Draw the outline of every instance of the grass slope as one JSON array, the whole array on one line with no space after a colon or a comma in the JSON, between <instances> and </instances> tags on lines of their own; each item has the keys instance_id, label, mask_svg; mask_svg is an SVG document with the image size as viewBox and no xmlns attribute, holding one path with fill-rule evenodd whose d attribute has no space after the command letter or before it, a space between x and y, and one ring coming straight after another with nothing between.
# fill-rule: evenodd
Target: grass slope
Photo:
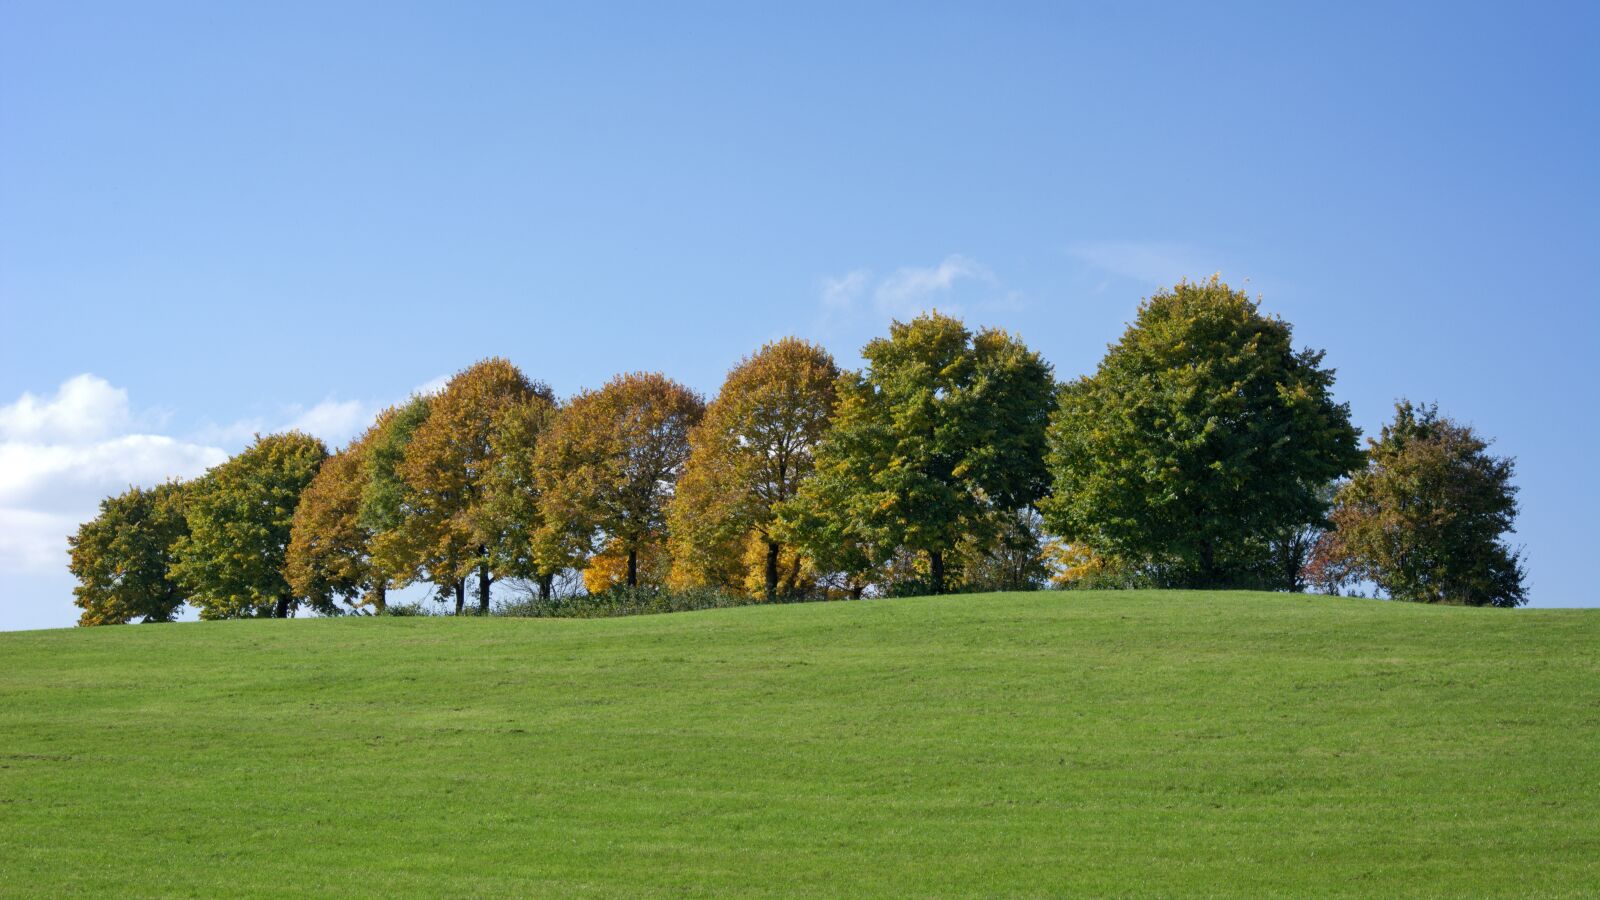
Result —
<instances>
[{"instance_id":1,"label":"grass slope","mask_svg":"<svg viewBox=\"0 0 1600 900\"><path fill-rule=\"evenodd\" d=\"M752 608L610 620L416 619L228 622L0 635L0 893L449 895L1263 893L1406 895L1577 894L1600 891L1600 612L1490 611L1261 594L1132 592L998 595Z\"/></svg>"}]
</instances>

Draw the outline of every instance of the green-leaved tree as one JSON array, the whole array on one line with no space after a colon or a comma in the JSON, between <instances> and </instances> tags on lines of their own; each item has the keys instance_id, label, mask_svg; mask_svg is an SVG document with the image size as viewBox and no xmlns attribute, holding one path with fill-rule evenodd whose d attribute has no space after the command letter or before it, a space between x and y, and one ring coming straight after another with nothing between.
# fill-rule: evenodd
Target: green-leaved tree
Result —
<instances>
[{"instance_id":1,"label":"green-leaved tree","mask_svg":"<svg viewBox=\"0 0 1600 900\"><path fill-rule=\"evenodd\" d=\"M70 554L69 569L79 582L74 589L75 604L83 610L78 623L84 626L127 623L137 619L147 622L170 622L184 604L184 594L170 575L175 544L188 532L182 506L182 485L172 481L148 489L136 487L101 501L97 517L83 524L69 540Z\"/></svg>"},{"instance_id":2,"label":"green-leaved tree","mask_svg":"<svg viewBox=\"0 0 1600 900\"><path fill-rule=\"evenodd\" d=\"M186 486L184 504L188 533L177 542L171 571L202 618L289 617L303 600L288 583L285 564L293 517L302 492L314 477L328 453L320 440L297 431L256 438L250 447Z\"/></svg>"},{"instance_id":3,"label":"green-leaved tree","mask_svg":"<svg viewBox=\"0 0 1600 900\"><path fill-rule=\"evenodd\" d=\"M981 549L989 546L1007 513L1029 507L1045 493L1049 478L1043 462L1046 428L1053 402L1054 383L1051 366L1012 335L1000 330L969 331L958 319L933 312L906 323L892 323L890 337L872 340L864 347L865 371L840 378L833 426L818 448L815 474L779 513L786 526L816 558L882 564L900 548L927 556L931 591L945 591L945 556L964 542Z\"/></svg>"},{"instance_id":4,"label":"green-leaved tree","mask_svg":"<svg viewBox=\"0 0 1600 900\"><path fill-rule=\"evenodd\" d=\"M1054 491L1042 507L1050 530L1103 556L1150 563L1176 585L1210 588L1259 585L1262 571L1270 571L1273 542L1286 531L1323 520L1326 510L1324 486L1360 464L1361 456L1347 406L1332 399L1333 370L1322 367L1323 352L1293 347L1290 324L1260 312L1257 303L1214 277L1155 294L1141 305L1136 319L1092 374L1064 387L1050 433Z\"/></svg>"}]
</instances>

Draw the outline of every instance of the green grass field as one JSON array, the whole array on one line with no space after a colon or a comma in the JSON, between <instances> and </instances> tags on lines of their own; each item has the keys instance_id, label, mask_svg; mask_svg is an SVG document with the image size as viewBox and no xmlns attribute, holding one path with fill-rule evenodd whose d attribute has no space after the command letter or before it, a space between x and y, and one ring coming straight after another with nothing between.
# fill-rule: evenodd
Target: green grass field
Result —
<instances>
[{"instance_id":1,"label":"green grass field","mask_svg":"<svg viewBox=\"0 0 1600 900\"><path fill-rule=\"evenodd\" d=\"M1165 894L1600 895L1600 611L1495 611L1244 593L1088 592L995 595L747 608L606 620L379 619L230 622L0 634L0 894L237 895L947 895Z\"/></svg>"}]
</instances>

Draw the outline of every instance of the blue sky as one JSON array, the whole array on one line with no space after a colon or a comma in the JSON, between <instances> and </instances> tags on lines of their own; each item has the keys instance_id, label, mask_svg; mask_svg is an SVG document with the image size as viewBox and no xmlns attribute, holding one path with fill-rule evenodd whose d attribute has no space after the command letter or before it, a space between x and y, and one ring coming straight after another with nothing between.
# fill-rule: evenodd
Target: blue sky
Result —
<instances>
[{"instance_id":1,"label":"blue sky","mask_svg":"<svg viewBox=\"0 0 1600 900\"><path fill-rule=\"evenodd\" d=\"M1220 273L1294 324L1298 342L1325 349L1358 425L1373 434L1400 396L1436 401L1517 457L1534 606L1597 605L1588 574L1600 480L1594 473L1600 160L1600 6L1572 5L1203 4L607 5L336 3L0 3L0 629L72 623L64 537L112 489L200 470L260 431L298 425L342 441L379 407L485 356L505 355L564 395L623 370L660 370L711 393L730 364L768 339L792 333L824 342L845 362L892 318L933 306L1018 332L1068 378L1091 370L1145 295L1180 278Z\"/></svg>"}]
</instances>

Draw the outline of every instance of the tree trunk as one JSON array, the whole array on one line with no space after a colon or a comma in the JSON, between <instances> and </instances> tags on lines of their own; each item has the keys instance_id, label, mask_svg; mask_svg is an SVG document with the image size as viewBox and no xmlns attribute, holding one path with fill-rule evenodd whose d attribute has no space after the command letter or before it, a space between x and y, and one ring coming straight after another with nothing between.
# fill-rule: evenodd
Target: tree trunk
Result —
<instances>
[{"instance_id":1,"label":"tree trunk","mask_svg":"<svg viewBox=\"0 0 1600 900\"><path fill-rule=\"evenodd\" d=\"M465 578L460 578L455 581L455 615L459 616L463 614L465 599Z\"/></svg>"},{"instance_id":2,"label":"tree trunk","mask_svg":"<svg viewBox=\"0 0 1600 900\"><path fill-rule=\"evenodd\" d=\"M542 600L549 600L551 595L553 583L553 574L543 574L538 578L539 590L539 598Z\"/></svg>"},{"instance_id":3,"label":"tree trunk","mask_svg":"<svg viewBox=\"0 0 1600 900\"><path fill-rule=\"evenodd\" d=\"M1205 589L1215 588L1217 580L1215 569L1215 556L1213 546L1209 540L1203 540L1200 544L1199 550L1201 570L1199 574L1200 588Z\"/></svg>"},{"instance_id":4,"label":"tree trunk","mask_svg":"<svg viewBox=\"0 0 1600 900\"><path fill-rule=\"evenodd\" d=\"M929 551L932 586L932 590L935 595L942 595L945 591L945 584L944 561L942 551Z\"/></svg>"},{"instance_id":5,"label":"tree trunk","mask_svg":"<svg viewBox=\"0 0 1600 900\"><path fill-rule=\"evenodd\" d=\"M767 602L774 602L777 598L779 574L780 543L768 540L765 567L765 575L766 597Z\"/></svg>"},{"instance_id":6,"label":"tree trunk","mask_svg":"<svg viewBox=\"0 0 1600 900\"><path fill-rule=\"evenodd\" d=\"M491 578L487 562L480 562L478 574L479 616L487 616L490 608L490 594Z\"/></svg>"},{"instance_id":7,"label":"tree trunk","mask_svg":"<svg viewBox=\"0 0 1600 900\"><path fill-rule=\"evenodd\" d=\"M380 580L375 586L373 590L373 604L377 612L381 615L386 609L386 584Z\"/></svg>"},{"instance_id":8,"label":"tree trunk","mask_svg":"<svg viewBox=\"0 0 1600 900\"><path fill-rule=\"evenodd\" d=\"M860 600L866 586L865 582L854 582L850 584L849 591L852 600Z\"/></svg>"},{"instance_id":9,"label":"tree trunk","mask_svg":"<svg viewBox=\"0 0 1600 900\"><path fill-rule=\"evenodd\" d=\"M630 547L627 560L627 586L634 589L638 584L638 552L636 548Z\"/></svg>"},{"instance_id":10,"label":"tree trunk","mask_svg":"<svg viewBox=\"0 0 1600 900\"><path fill-rule=\"evenodd\" d=\"M281 596L277 601L274 612L274 617L281 619L288 618L293 598L288 595Z\"/></svg>"}]
</instances>

